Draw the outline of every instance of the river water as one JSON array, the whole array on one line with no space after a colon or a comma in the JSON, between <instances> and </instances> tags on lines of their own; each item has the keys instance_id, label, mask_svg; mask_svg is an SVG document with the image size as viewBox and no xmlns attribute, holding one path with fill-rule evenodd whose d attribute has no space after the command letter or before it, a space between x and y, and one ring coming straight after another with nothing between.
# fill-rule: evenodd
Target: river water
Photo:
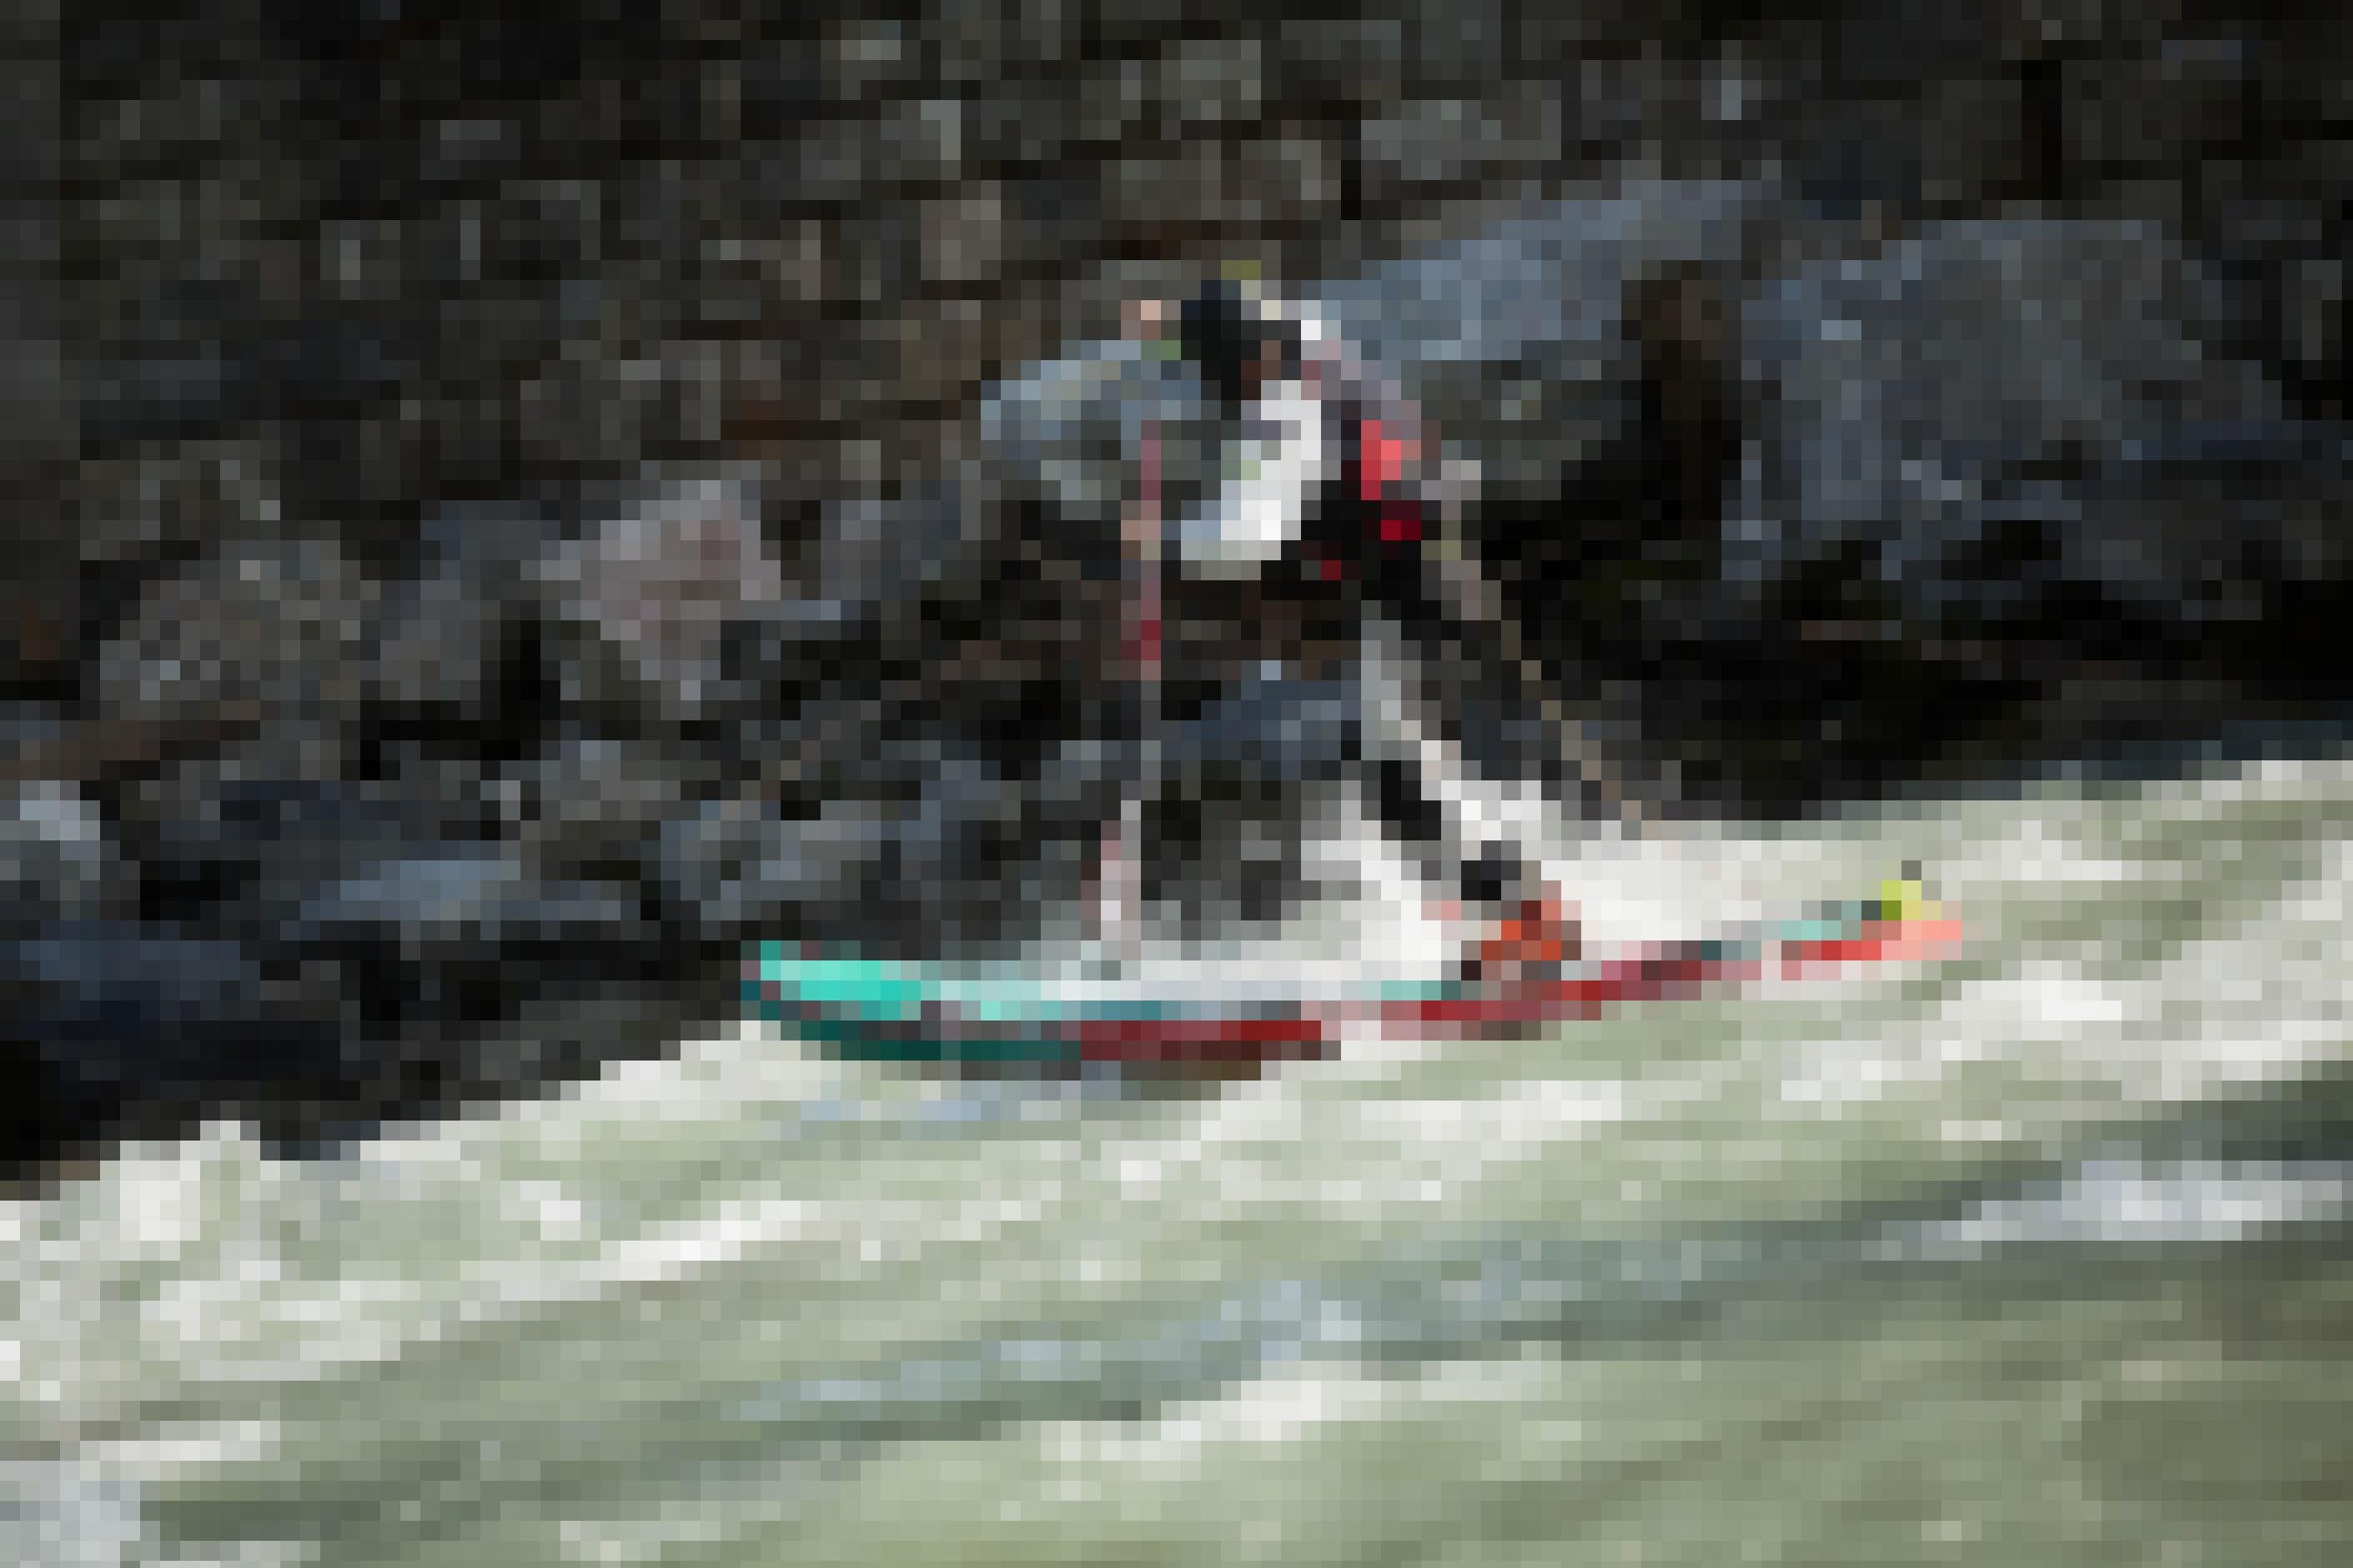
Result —
<instances>
[{"instance_id":1,"label":"river water","mask_svg":"<svg viewBox=\"0 0 2353 1568\"><path fill-rule=\"evenodd\" d=\"M37 1563L2300 1563L2353 1562L2353 1077L2348 1074L2353 763L2255 764L2159 784L2054 784L1765 831L1690 828L1587 846L1575 882L1597 934L1689 928L1874 891L1905 860L1967 927L1964 947L1936 963L1761 984L1744 995L1631 1006L1534 1041L1433 1045L1369 1039L1261 1079L1180 1091L961 1083L827 1061L757 1030L722 1034L539 1103L413 1129L327 1163L277 1163L233 1129L116 1158L90 1178L0 1214L0 1559Z\"/></svg>"}]
</instances>

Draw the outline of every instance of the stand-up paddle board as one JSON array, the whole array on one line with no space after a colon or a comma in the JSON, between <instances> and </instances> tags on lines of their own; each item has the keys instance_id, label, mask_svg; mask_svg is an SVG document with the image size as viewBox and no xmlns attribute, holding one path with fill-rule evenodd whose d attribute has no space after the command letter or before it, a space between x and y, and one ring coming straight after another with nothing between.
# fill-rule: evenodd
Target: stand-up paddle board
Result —
<instances>
[{"instance_id":1,"label":"stand-up paddle board","mask_svg":"<svg viewBox=\"0 0 2353 1568\"><path fill-rule=\"evenodd\" d=\"M1592 1016L1614 1006L1694 998L1769 979L1811 977L1855 966L1932 958L1958 942L1961 928L1908 882L1891 882L1878 899L1820 906L1801 917L1687 941L1569 958L1541 957L1502 966L1509 974L1452 973L1345 986L1309 995L1273 981L1185 984L1165 970L1149 976L1126 964L955 964L868 959L806 944L764 943L746 965L743 994L757 1016L844 1058L953 1066L1070 1069L1103 1062L1140 1068L1233 1068L1325 1056L1350 1027L1421 1037L1500 1035Z\"/></svg>"}]
</instances>

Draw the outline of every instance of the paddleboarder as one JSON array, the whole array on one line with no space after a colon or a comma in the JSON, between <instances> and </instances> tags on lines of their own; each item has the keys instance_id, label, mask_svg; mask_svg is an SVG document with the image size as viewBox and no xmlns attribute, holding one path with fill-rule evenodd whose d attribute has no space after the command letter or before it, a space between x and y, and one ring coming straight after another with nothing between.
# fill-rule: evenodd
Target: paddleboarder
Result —
<instances>
[{"instance_id":1,"label":"paddleboarder","mask_svg":"<svg viewBox=\"0 0 2353 1568\"><path fill-rule=\"evenodd\" d=\"M1319 619L1354 646L1337 677L1318 679L1263 664L1179 721L1156 722L1158 760L1164 766L1242 742L1314 753L1354 779L1387 833L1426 869L1440 913L1487 926L1481 963L1513 963L1521 956L1574 956L1577 931L1533 850L1504 823L1475 818L1466 805L1451 746L1415 717L1420 677L1471 666L1489 677L1517 662L1498 599L1472 565L1434 549L1443 522L1429 437L1414 410L1306 310L1240 281L1218 279L1171 310L1162 301L1139 306L1131 328L1172 339L1208 392L1214 472L1191 509L1161 518L1156 549L1166 563L1166 592L1216 592L1219 586L1301 607L1301 626ZM1163 680L1156 637L1151 679L1156 694ZM1165 578L1153 570L1155 624Z\"/></svg>"}]
</instances>

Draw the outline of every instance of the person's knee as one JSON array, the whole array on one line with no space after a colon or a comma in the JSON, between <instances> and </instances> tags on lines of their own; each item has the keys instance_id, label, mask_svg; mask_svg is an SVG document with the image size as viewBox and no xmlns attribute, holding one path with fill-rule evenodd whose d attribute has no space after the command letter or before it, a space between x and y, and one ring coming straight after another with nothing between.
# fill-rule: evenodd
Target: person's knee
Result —
<instances>
[{"instance_id":1,"label":"person's knee","mask_svg":"<svg viewBox=\"0 0 2353 1568\"><path fill-rule=\"evenodd\" d=\"M1497 846L1485 846L1461 869L1460 892L1463 903L1496 908L1515 906L1535 894L1520 858Z\"/></svg>"}]
</instances>

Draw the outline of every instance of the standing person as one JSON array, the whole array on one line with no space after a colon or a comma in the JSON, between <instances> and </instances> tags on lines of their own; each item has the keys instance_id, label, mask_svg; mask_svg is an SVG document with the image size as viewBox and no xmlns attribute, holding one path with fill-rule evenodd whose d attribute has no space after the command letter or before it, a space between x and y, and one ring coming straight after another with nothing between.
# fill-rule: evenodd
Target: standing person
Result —
<instances>
[{"instance_id":1,"label":"standing person","mask_svg":"<svg viewBox=\"0 0 2353 1568\"><path fill-rule=\"evenodd\" d=\"M1163 762L1183 763L1239 743L1282 749L1356 782L1388 836L1420 862L1440 912L1539 937L1549 955L1573 951L1577 934L1531 848L1504 824L1474 818L1454 782L1445 743L1413 721L1418 676L1469 663L1493 676L1515 664L1495 598L1475 574L1433 551L1440 520L1424 435L1411 409L1329 336L1311 312L1284 307L1241 284L1221 280L1206 285L1175 311L1174 342L1209 395L1216 469L1198 504L1163 521L1170 588L1223 581L1295 602L1308 617L1336 624L1354 647L1336 682L1259 671L1242 689L1218 694L1189 719L1164 725ZM1170 326L1164 306L1141 312L1148 329Z\"/></svg>"}]
</instances>

